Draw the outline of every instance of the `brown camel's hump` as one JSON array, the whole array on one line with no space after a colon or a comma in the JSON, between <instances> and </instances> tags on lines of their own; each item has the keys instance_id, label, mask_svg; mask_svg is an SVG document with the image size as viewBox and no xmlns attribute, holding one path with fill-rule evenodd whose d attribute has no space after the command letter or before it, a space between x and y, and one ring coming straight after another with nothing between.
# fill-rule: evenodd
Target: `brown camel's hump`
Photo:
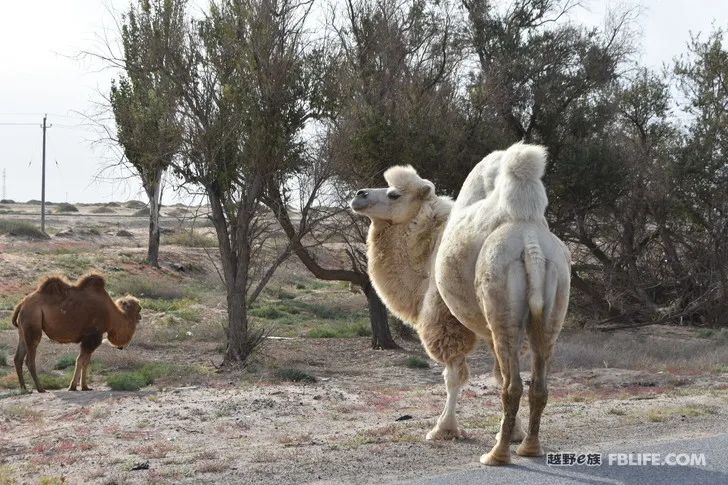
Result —
<instances>
[{"instance_id":1,"label":"brown camel's hump","mask_svg":"<svg viewBox=\"0 0 728 485\"><path fill-rule=\"evenodd\" d=\"M88 288L98 290L105 290L105 280L102 275L96 274L89 274L82 277L76 282L75 286L80 289Z\"/></svg>"},{"instance_id":2,"label":"brown camel's hump","mask_svg":"<svg viewBox=\"0 0 728 485\"><path fill-rule=\"evenodd\" d=\"M70 288L70 284L62 276L48 276L40 284L37 290L38 293L40 293L51 296L65 296L68 292Z\"/></svg>"}]
</instances>

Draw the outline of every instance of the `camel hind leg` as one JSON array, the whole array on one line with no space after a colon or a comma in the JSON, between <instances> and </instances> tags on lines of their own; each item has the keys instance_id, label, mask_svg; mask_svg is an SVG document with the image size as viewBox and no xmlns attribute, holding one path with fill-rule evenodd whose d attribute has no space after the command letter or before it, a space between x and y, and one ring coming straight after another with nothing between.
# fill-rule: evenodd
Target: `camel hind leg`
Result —
<instances>
[{"instance_id":1,"label":"camel hind leg","mask_svg":"<svg viewBox=\"0 0 728 485\"><path fill-rule=\"evenodd\" d=\"M531 319L527 328L532 358L532 377L529 389L529 406L530 410L528 434L516 451L519 456L544 456L544 451L540 443L539 436L541 417L547 403L548 397L547 377L549 364L555 343L563 324L568 304L568 292L563 292L564 284L568 285L568 282L558 283L554 267L547 262L546 270L549 282L545 290L546 295L543 320L537 320Z\"/></svg>"},{"instance_id":2,"label":"camel hind leg","mask_svg":"<svg viewBox=\"0 0 728 485\"><path fill-rule=\"evenodd\" d=\"M42 386L37 375L36 368L36 351L41 339L42 335L40 330L36 330L32 328L26 328L23 333L25 338L25 345L27 349L26 363L36 388L39 393L45 392L45 390Z\"/></svg>"},{"instance_id":3,"label":"camel hind leg","mask_svg":"<svg viewBox=\"0 0 728 485\"><path fill-rule=\"evenodd\" d=\"M27 352L25 344L24 337L20 328L19 329L18 342L14 358L14 363L16 371L18 378L20 390L23 392L27 392L27 388L25 382L23 372L23 362L26 356Z\"/></svg>"},{"instance_id":4,"label":"camel hind leg","mask_svg":"<svg viewBox=\"0 0 728 485\"><path fill-rule=\"evenodd\" d=\"M519 353L527 309L527 305L523 296L526 290L525 281L525 270L521 264L510 264L505 273L505 278L487 276L479 286L479 297L493 337L494 354L500 366L502 377L502 386L501 397L503 409L500 431L496 438L496 442L492 449L481 457L480 461L487 465L503 465L511 462L510 443L517 426L517 415L523 388L520 374Z\"/></svg>"}]
</instances>

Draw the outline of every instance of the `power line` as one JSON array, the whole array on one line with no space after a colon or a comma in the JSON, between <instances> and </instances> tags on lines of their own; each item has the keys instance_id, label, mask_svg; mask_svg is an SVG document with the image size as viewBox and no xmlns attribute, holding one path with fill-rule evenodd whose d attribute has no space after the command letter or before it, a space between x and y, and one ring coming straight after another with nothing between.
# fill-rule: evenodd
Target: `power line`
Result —
<instances>
[{"instance_id":1,"label":"power line","mask_svg":"<svg viewBox=\"0 0 728 485\"><path fill-rule=\"evenodd\" d=\"M38 123L30 122L0 122L0 125L7 126L24 126L31 125L36 126L37 124Z\"/></svg>"}]
</instances>

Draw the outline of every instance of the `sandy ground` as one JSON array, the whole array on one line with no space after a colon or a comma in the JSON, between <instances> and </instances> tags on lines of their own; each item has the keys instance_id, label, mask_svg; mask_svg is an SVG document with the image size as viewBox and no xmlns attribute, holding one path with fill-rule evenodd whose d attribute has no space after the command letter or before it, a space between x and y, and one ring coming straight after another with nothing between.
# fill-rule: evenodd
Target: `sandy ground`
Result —
<instances>
[{"instance_id":1,"label":"sandy ground","mask_svg":"<svg viewBox=\"0 0 728 485\"><path fill-rule=\"evenodd\" d=\"M161 362L195 370L161 379L138 392L110 392L102 375L93 375L94 392L74 392L61 390L21 395L15 390L0 390L0 483L389 483L426 477L450 471L481 467L477 459L493 445L500 417L500 397L490 375L492 359L483 346L470 359L473 378L462 391L458 415L467 439L428 443L424 438L443 408L445 396L440 367L412 368L405 365L409 356L425 357L418 343L403 341L403 351L371 351L368 338L277 338L268 340L258 357L246 370L219 372L214 364L221 362L222 336L209 321L225 314L221 295L204 301L204 320L191 328L195 337L181 338L167 330L162 313L145 310L142 329L124 352L102 346L93 359L111 369L133 367L142 363ZM668 329L664 364L623 369L607 355L591 368L557 365L550 379L550 398L542 426L542 441L547 451L589 450L664 438L694 437L728 429L728 367L670 365L671 345L700 349L704 341L687 331ZM74 233L44 241L31 241L0 235L0 296L6 298L0 318L6 318L14 298L31 288L38 277L51 269L64 271L80 260L111 275L130 274L188 284L199 284L201 273L180 274L173 268L150 271L138 262L144 250L144 218L132 218L126 210L114 209L121 214L94 216L84 206L80 215L49 218L54 233L72 228ZM163 260L212 271L202 249L163 246ZM318 299L341 308L361 308L364 298L334 287L295 296ZM50 370L59 356L76 350L44 340L39 351L39 369ZM275 377L275 369L296 369L316 378L314 383L285 382ZM0 346L10 365L17 337L13 328L0 329ZM646 339L653 329L623 335L628 341L643 342L645 353L655 341ZM14 383L14 369L0 365L0 375L6 383ZM284 285L293 280L297 270L286 266L281 276ZM520 416L527 417L528 403L524 396ZM132 232L132 237L116 235L122 227ZM167 227L178 227L180 221L167 219Z\"/></svg>"},{"instance_id":2,"label":"sandy ground","mask_svg":"<svg viewBox=\"0 0 728 485\"><path fill-rule=\"evenodd\" d=\"M487 373L490 358L481 350L473 361L474 379L463 389L459 415L467 440L428 443L424 438L445 403L439 368L409 369L401 364L406 355L420 352L413 343L407 351L368 351L366 338L352 339L301 339L271 341L266 348L266 361L304 369L319 380L312 384L282 383L248 371L209 375L196 385L177 387L151 387L133 394L99 390L75 393L60 391L9 397L0 401L0 480L33 483L42 477L53 477L75 483L209 482L214 483L390 482L480 466L476 459L493 444L499 418L499 396ZM542 428L547 451L584 450L643 439L691 437L726 429L728 422L728 375L697 376L610 369L556 372L551 379L551 397ZM527 416L527 399L523 400L521 414Z\"/></svg>"}]
</instances>

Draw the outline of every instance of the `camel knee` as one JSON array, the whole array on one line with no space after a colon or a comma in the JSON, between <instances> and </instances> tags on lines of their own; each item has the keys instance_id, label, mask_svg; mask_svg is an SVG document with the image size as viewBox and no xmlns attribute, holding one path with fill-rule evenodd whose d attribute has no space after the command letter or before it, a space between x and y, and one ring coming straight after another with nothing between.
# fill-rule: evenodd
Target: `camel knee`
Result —
<instances>
[{"instance_id":1,"label":"camel knee","mask_svg":"<svg viewBox=\"0 0 728 485\"><path fill-rule=\"evenodd\" d=\"M470 376L469 367L464 360L460 360L459 362L454 364L452 363L447 364L443 374L448 390L455 390L459 388L468 381Z\"/></svg>"}]
</instances>

